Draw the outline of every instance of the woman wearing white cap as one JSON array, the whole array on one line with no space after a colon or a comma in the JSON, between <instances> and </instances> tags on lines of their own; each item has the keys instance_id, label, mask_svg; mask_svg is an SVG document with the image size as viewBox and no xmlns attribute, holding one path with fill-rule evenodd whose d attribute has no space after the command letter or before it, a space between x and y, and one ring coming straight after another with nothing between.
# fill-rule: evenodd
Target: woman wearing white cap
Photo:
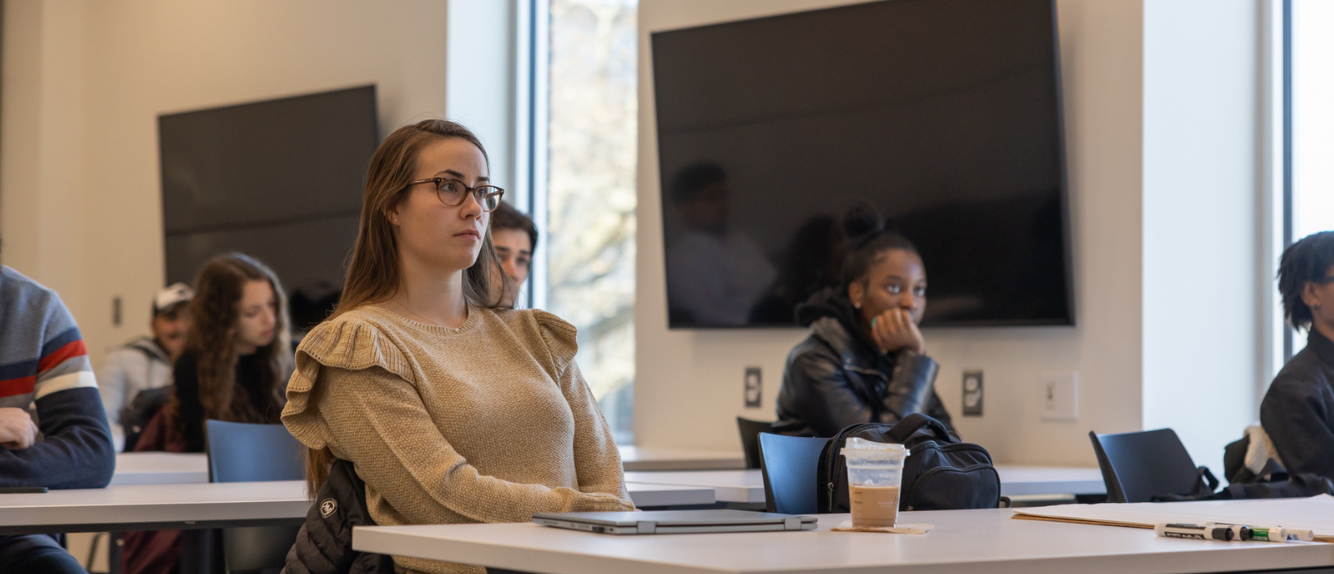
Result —
<instances>
[{"instance_id":1,"label":"woman wearing white cap","mask_svg":"<svg viewBox=\"0 0 1334 574\"><path fill-rule=\"evenodd\" d=\"M100 393L119 450L126 435L121 423L133 423L121 420L121 411L130 405L142 392L165 387L172 382L172 364L182 351L190 324L189 300L194 296L191 288L183 283L176 283L159 291L152 301L151 336L141 336L108 353L97 373ZM158 405L171 395L164 391L160 398ZM151 407L145 415L150 416L158 409Z\"/></svg>"}]
</instances>

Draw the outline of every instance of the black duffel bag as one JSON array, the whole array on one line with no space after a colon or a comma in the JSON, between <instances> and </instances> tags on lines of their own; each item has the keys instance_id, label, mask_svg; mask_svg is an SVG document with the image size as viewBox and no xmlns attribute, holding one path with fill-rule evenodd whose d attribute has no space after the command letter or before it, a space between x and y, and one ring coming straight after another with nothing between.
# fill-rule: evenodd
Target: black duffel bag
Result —
<instances>
[{"instance_id":1,"label":"black duffel bag","mask_svg":"<svg viewBox=\"0 0 1334 574\"><path fill-rule=\"evenodd\" d=\"M840 452L848 438L854 437L877 442L903 444L911 451L904 464L901 486L900 511L996 508L1000 501L1000 480L989 453L981 446L962 442L934 418L919 413L909 415L896 424L868 423L854 424L844 429L831 439L821 454L817 471L818 511L822 513L845 513L850 511L848 478L845 459Z\"/></svg>"}]
</instances>

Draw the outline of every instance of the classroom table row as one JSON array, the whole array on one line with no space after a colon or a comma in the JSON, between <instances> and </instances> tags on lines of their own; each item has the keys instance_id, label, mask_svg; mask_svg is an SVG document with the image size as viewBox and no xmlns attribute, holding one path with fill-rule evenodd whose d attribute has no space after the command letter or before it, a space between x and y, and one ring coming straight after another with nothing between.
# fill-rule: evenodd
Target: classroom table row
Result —
<instances>
[{"instance_id":1,"label":"classroom table row","mask_svg":"<svg viewBox=\"0 0 1334 574\"><path fill-rule=\"evenodd\" d=\"M302 481L246 483L208 483L207 458L202 454L129 453L118 456L116 473L109 488L100 489L52 491L45 494L0 494L0 534L47 532L86 532L167 529L197 529L301 523L311 506ZM635 504L642 508L702 507L720 502L756 506L764 503L763 481L759 471L740 469L741 458L730 453L660 449L624 449L627 488ZM1096 468L1023 467L999 466L1005 495L1044 494L1094 494L1103 492L1101 477ZM568 571L581 571L591 563L579 562ZM415 531L407 537L413 541L422 534ZM388 544L400 544L404 541L390 537ZM656 470L632 470L643 465ZM625 570L642 571L639 564ZM676 468L705 470L666 470Z\"/></svg>"},{"instance_id":2,"label":"classroom table row","mask_svg":"<svg viewBox=\"0 0 1334 574\"><path fill-rule=\"evenodd\" d=\"M178 528L188 529L245 526L299 522L310 508L303 481L252 483L208 483L207 458L199 454L129 453L118 456L116 473L108 489L62 490L39 494L0 494L0 534L32 532L84 532ZM631 497L638 507L687 507L723 503L763 504L764 496L762 478L758 470L705 470L701 471L627 471L626 482ZM1041 493L1056 494L1091 494L1103 491L1096 469L1074 469L1001 466L1002 492L1008 495Z\"/></svg>"},{"instance_id":3,"label":"classroom table row","mask_svg":"<svg viewBox=\"0 0 1334 574\"><path fill-rule=\"evenodd\" d=\"M894 572L907 570L929 572L1232 572L1328 567L1334 564L1334 545L1188 544L1154 537L1151 531L1013 520L1008 509L904 513L901 521L932 523L937 528L925 536L831 533L847 515L820 515L819 531L703 535L616 537L559 530L531 524L496 524L358 528L353 545L361 550L557 574L565 572ZM0 495L0 533L106 531L176 528L191 529L300 523L310 506L302 481L247 483L207 483L207 465L204 456L161 453L134 453L120 456L111 488ZM763 485L758 470L626 471L627 489L640 507L702 506L718 502L763 503ZM1003 490L1011 495L1043 493L1088 494L1102 493L1101 476L1092 468L1001 466ZM657 460L689 460L664 449Z\"/></svg>"}]
</instances>

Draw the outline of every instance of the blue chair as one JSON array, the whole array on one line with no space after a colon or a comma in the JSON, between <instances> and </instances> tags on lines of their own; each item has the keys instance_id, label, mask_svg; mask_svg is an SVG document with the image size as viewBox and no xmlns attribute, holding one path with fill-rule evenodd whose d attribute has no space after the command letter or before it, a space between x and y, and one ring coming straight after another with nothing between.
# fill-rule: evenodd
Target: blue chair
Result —
<instances>
[{"instance_id":1,"label":"blue chair","mask_svg":"<svg viewBox=\"0 0 1334 574\"><path fill-rule=\"evenodd\" d=\"M767 511L788 514L818 514L817 493L817 469L819 458L829 439L825 438L793 437L761 432L759 439L761 467L765 490Z\"/></svg>"},{"instance_id":2,"label":"blue chair","mask_svg":"<svg viewBox=\"0 0 1334 574\"><path fill-rule=\"evenodd\" d=\"M207 450L211 482L245 482L299 480L304 478L301 444L281 425L237 423L209 420L206 423ZM278 571L284 567L286 555L296 539L300 525L235 528L225 529L223 533L223 545L227 571L233 573Z\"/></svg>"},{"instance_id":3,"label":"blue chair","mask_svg":"<svg viewBox=\"0 0 1334 574\"><path fill-rule=\"evenodd\" d=\"M1149 431L1099 435L1090 431L1090 436L1106 486L1108 502L1116 503L1133 502L1150 502L1156 497L1171 495L1189 495L1197 492L1197 485L1201 485L1202 473L1196 466L1175 432L1169 428Z\"/></svg>"}]
</instances>

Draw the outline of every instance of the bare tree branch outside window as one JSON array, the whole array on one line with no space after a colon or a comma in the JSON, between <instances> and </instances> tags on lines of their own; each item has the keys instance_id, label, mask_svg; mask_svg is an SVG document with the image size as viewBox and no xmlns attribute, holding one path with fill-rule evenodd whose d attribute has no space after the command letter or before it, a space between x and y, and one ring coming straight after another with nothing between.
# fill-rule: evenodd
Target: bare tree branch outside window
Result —
<instances>
[{"instance_id":1,"label":"bare tree branch outside window","mask_svg":"<svg viewBox=\"0 0 1334 574\"><path fill-rule=\"evenodd\" d=\"M619 443L630 440L634 363L634 326L637 128L637 0L550 0L549 152L547 250L549 266L548 296L549 310L574 324L579 329L579 364Z\"/></svg>"}]
</instances>

